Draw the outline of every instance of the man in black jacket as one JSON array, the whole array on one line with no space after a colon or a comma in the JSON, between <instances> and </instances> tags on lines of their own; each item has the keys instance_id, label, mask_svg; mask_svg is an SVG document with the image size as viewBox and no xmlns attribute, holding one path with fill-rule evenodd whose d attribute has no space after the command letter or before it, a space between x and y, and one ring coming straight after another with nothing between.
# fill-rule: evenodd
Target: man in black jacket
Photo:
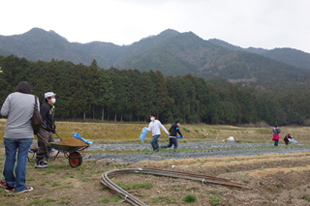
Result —
<instances>
[{"instance_id":1,"label":"man in black jacket","mask_svg":"<svg viewBox=\"0 0 310 206\"><path fill-rule=\"evenodd\" d=\"M49 155L49 152L51 149L49 142L54 142L53 133L55 133L55 128L56 128L54 119L55 107L54 105L56 101L55 96L56 94L52 92L48 92L44 94L45 102L45 103L41 105L40 110L41 115L43 121L42 126L38 132L37 131L38 141L38 146L39 148L36 157L36 161L35 168L46 168L47 166L47 161L44 160L44 158L48 159Z\"/></svg>"},{"instance_id":2,"label":"man in black jacket","mask_svg":"<svg viewBox=\"0 0 310 206\"><path fill-rule=\"evenodd\" d=\"M174 146L174 150L176 150L178 145L177 142L177 132L182 138L182 135L179 128L180 120L176 119L178 120L175 120L174 124L170 127L169 132L170 133L169 138L169 144L165 146L161 146L161 148L170 148L173 144Z\"/></svg>"}]
</instances>

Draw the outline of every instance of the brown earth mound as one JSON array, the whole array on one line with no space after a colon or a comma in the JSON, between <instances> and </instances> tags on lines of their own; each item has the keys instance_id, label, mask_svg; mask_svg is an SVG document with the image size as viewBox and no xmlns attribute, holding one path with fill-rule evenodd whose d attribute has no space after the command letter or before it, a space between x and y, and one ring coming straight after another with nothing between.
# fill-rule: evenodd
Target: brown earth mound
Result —
<instances>
[{"instance_id":1,"label":"brown earth mound","mask_svg":"<svg viewBox=\"0 0 310 206\"><path fill-rule=\"evenodd\" d=\"M89 146L86 143L76 138L72 137L65 139L61 141L55 143L55 144L62 145L78 146Z\"/></svg>"}]
</instances>

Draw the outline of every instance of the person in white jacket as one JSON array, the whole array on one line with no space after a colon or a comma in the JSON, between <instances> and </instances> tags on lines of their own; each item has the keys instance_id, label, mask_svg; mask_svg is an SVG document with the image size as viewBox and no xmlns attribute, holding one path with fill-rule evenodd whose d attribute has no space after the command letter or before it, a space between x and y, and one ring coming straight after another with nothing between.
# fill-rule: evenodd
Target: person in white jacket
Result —
<instances>
[{"instance_id":1,"label":"person in white jacket","mask_svg":"<svg viewBox=\"0 0 310 206\"><path fill-rule=\"evenodd\" d=\"M161 134L160 128L167 134L169 135L169 133L165 127L163 126L159 120L156 120L156 116L153 114L151 114L150 117L151 122L149 124L148 128L145 129L148 131L152 131L152 137L153 137L151 141L150 142L154 151L157 152L159 151L158 137L159 138Z\"/></svg>"}]
</instances>

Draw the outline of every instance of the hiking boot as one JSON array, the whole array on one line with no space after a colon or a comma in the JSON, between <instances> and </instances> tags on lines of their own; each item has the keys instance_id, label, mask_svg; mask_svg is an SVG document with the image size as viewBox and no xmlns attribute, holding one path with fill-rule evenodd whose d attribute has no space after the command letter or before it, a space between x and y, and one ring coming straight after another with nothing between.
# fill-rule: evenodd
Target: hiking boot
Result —
<instances>
[{"instance_id":1,"label":"hiking boot","mask_svg":"<svg viewBox=\"0 0 310 206\"><path fill-rule=\"evenodd\" d=\"M47 165L49 163L47 161L43 160L43 165Z\"/></svg>"},{"instance_id":2,"label":"hiking boot","mask_svg":"<svg viewBox=\"0 0 310 206\"><path fill-rule=\"evenodd\" d=\"M31 187L27 187L26 189L15 193L17 194L21 194L27 192L33 191L33 188Z\"/></svg>"}]
</instances>

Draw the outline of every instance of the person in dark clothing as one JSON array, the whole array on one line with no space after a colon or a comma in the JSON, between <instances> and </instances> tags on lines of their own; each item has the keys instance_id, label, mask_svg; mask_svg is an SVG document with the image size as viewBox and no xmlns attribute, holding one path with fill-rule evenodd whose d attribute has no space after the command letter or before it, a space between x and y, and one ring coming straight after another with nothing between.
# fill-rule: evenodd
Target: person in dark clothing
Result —
<instances>
[{"instance_id":1,"label":"person in dark clothing","mask_svg":"<svg viewBox=\"0 0 310 206\"><path fill-rule=\"evenodd\" d=\"M293 138L289 132L285 137L284 140L285 144L288 145L289 141L289 139L293 139Z\"/></svg>"},{"instance_id":2,"label":"person in dark clothing","mask_svg":"<svg viewBox=\"0 0 310 206\"><path fill-rule=\"evenodd\" d=\"M169 132L170 133L169 138L169 144L167 145L161 146L161 148L168 148L172 147L173 144L174 146L174 150L176 150L178 146L177 141L177 132L182 138L182 135L179 129L180 120L176 119L178 120L175 120L174 124L170 127Z\"/></svg>"},{"instance_id":3,"label":"person in dark clothing","mask_svg":"<svg viewBox=\"0 0 310 206\"><path fill-rule=\"evenodd\" d=\"M49 142L54 142L53 133L55 133L55 128L56 128L54 119L55 107L54 105L56 101L55 96L56 94L52 92L48 92L44 94L45 99L45 103L40 107L40 111L42 118L43 121L42 126L38 132L37 131L38 141L38 149L39 147L36 157L36 161L35 168L46 168L47 166L47 161L44 160L45 157L48 161L49 156L49 152L51 149Z\"/></svg>"}]
</instances>

